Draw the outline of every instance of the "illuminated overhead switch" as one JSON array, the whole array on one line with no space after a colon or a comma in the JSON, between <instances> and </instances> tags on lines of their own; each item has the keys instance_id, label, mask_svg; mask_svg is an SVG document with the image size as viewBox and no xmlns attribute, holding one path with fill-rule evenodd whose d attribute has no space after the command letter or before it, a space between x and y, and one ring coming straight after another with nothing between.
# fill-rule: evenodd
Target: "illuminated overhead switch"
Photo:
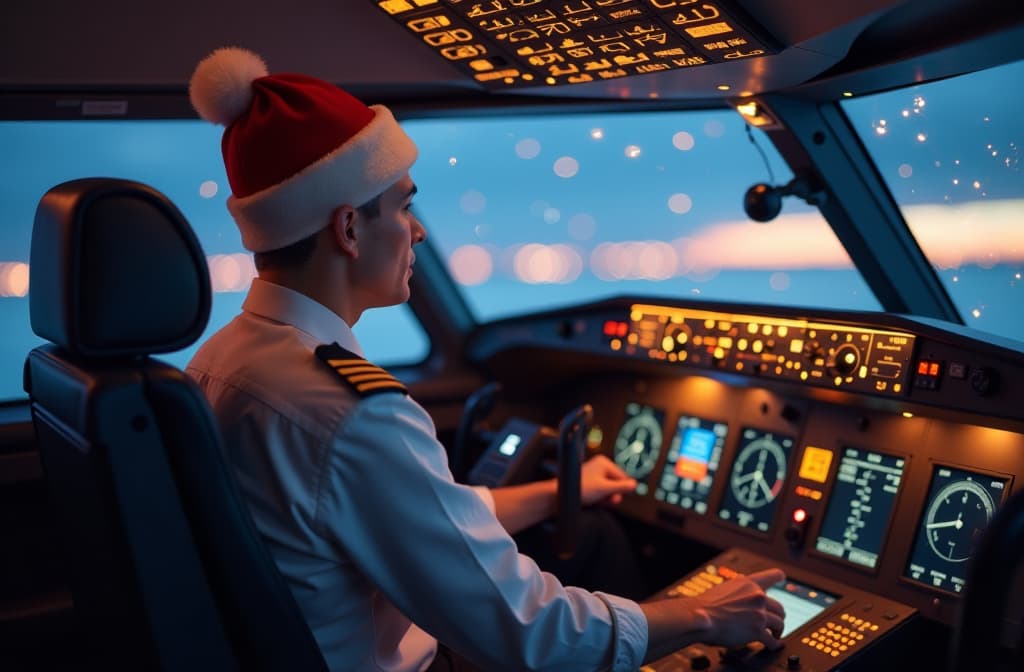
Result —
<instances>
[{"instance_id":1,"label":"illuminated overhead switch","mask_svg":"<svg viewBox=\"0 0 1024 672\"><path fill-rule=\"evenodd\" d=\"M604 336L612 338L622 338L626 336L628 331L628 323L612 320L607 320L603 326L603 332Z\"/></svg>"},{"instance_id":2,"label":"illuminated overhead switch","mask_svg":"<svg viewBox=\"0 0 1024 672\"><path fill-rule=\"evenodd\" d=\"M919 360L914 381L914 386L921 389L938 390L942 375L942 363L938 361L921 359L923 360Z\"/></svg>"},{"instance_id":3,"label":"illuminated overhead switch","mask_svg":"<svg viewBox=\"0 0 1024 672\"><path fill-rule=\"evenodd\" d=\"M791 548L798 549L803 546L811 517L805 508L797 508L791 512L789 525L783 535Z\"/></svg>"}]
</instances>

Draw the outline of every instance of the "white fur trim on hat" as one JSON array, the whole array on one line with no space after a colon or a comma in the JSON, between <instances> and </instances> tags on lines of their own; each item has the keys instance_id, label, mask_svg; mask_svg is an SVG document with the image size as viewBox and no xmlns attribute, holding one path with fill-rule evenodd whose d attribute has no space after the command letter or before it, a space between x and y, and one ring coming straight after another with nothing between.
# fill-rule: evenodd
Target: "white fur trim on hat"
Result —
<instances>
[{"instance_id":1,"label":"white fur trim on hat","mask_svg":"<svg viewBox=\"0 0 1024 672\"><path fill-rule=\"evenodd\" d=\"M190 81L189 92L191 102L201 118L216 124L228 126L248 108L253 97L252 81L268 75L268 69L261 57L250 51L235 46L215 50L198 64Z\"/></svg>"},{"instance_id":2,"label":"white fur trim on hat","mask_svg":"<svg viewBox=\"0 0 1024 672\"><path fill-rule=\"evenodd\" d=\"M227 205L241 232L243 247L254 252L264 252L281 248L308 237L326 226L333 211L342 204L361 206L401 179L417 159L418 151L416 145L401 128L389 110L385 106L373 105L374 119L343 145L284 181L245 197L228 197Z\"/></svg>"}]
</instances>

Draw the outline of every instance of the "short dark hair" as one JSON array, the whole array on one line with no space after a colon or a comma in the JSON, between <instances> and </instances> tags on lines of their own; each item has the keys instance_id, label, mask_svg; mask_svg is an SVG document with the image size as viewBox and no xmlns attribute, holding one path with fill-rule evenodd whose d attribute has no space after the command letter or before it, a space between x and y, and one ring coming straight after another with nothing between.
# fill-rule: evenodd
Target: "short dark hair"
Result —
<instances>
[{"instance_id":1,"label":"short dark hair","mask_svg":"<svg viewBox=\"0 0 1024 672\"><path fill-rule=\"evenodd\" d=\"M307 263L312 256L315 249L316 239L320 231L287 246L273 250L254 253L254 265L258 271L273 270L284 270L298 268ZM369 201L358 207L357 211L364 217L371 219L379 217L381 195L377 195Z\"/></svg>"},{"instance_id":2,"label":"short dark hair","mask_svg":"<svg viewBox=\"0 0 1024 672\"><path fill-rule=\"evenodd\" d=\"M254 253L253 260L257 271L282 270L301 267L312 257L316 244L316 239L320 231L287 246L273 250Z\"/></svg>"},{"instance_id":3,"label":"short dark hair","mask_svg":"<svg viewBox=\"0 0 1024 672\"><path fill-rule=\"evenodd\" d=\"M357 208L360 214L368 219L372 219L380 216L381 208L381 198L382 194L379 194Z\"/></svg>"}]
</instances>

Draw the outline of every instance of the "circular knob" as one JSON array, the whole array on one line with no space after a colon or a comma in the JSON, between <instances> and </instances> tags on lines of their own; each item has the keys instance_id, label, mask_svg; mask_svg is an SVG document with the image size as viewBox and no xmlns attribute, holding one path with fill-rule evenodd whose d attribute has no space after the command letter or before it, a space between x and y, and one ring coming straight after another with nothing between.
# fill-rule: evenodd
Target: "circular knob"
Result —
<instances>
[{"instance_id":1,"label":"circular knob","mask_svg":"<svg viewBox=\"0 0 1024 672\"><path fill-rule=\"evenodd\" d=\"M999 380L998 371L989 367L980 367L973 370L969 377L969 384L978 396L987 396L994 392L998 386Z\"/></svg>"},{"instance_id":2,"label":"circular knob","mask_svg":"<svg viewBox=\"0 0 1024 672\"><path fill-rule=\"evenodd\" d=\"M787 669L792 670L796 670L800 669L801 663L799 654L793 654L788 656L787 661Z\"/></svg>"},{"instance_id":3,"label":"circular knob","mask_svg":"<svg viewBox=\"0 0 1024 672\"><path fill-rule=\"evenodd\" d=\"M823 357L824 353L820 343L815 340L804 343L803 353L808 359L813 360Z\"/></svg>"},{"instance_id":4,"label":"circular knob","mask_svg":"<svg viewBox=\"0 0 1024 672\"><path fill-rule=\"evenodd\" d=\"M859 349L851 343L844 343L835 350L830 367L837 375L845 377L850 375L860 366L861 357Z\"/></svg>"}]
</instances>

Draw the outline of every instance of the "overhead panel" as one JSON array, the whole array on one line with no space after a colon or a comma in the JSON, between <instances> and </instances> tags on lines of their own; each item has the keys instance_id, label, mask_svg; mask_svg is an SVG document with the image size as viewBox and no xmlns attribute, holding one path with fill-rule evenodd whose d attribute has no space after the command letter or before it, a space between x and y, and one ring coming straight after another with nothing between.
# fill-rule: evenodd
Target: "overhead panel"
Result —
<instances>
[{"instance_id":1,"label":"overhead panel","mask_svg":"<svg viewBox=\"0 0 1024 672\"><path fill-rule=\"evenodd\" d=\"M501 89L578 84L761 57L778 53L778 46L735 2L719 0L495 0L480 2L466 0L371 0L444 58L489 89Z\"/></svg>"}]
</instances>

